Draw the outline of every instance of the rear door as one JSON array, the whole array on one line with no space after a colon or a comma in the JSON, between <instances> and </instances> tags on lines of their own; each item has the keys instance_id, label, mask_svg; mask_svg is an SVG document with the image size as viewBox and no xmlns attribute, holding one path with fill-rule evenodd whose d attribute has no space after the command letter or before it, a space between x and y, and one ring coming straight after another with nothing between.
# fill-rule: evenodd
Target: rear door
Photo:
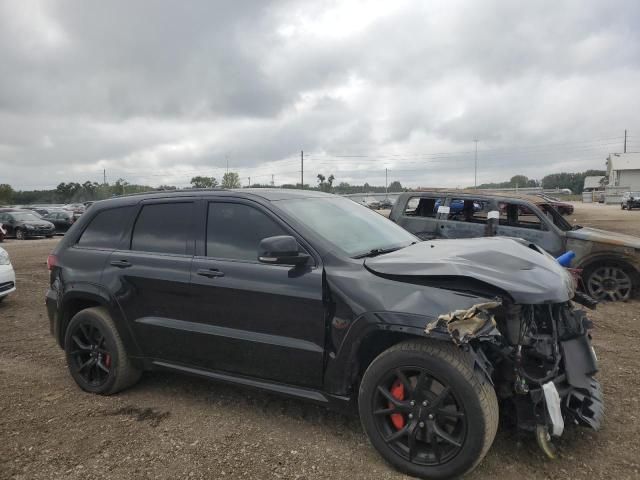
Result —
<instances>
[{"instance_id":1,"label":"rear door","mask_svg":"<svg viewBox=\"0 0 640 480\"><path fill-rule=\"evenodd\" d=\"M487 222L487 214L492 208L493 202L485 200L470 198L462 198L448 197L446 207L439 209L439 218L438 227L441 237L450 239L461 238L470 238L481 237L485 235Z\"/></svg>"},{"instance_id":2,"label":"rear door","mask_svg":"<svg viewBox=\"0 0 640 480\"><path fill-rule=\"evenodd\" d=\"M301 238L270 211L257 203L240 199L223 199L203 202L201 240L192 267L192 292L196 313L194 323L189 325L192 361L206 368L306 386L321 387L324 355L325 323L322 293L322 271L318 257L301 267L263 264L258 261L258 246L261 239L277 235L292 235L297 238L302 250L311 251Z\"/></svg>"},{"instance_id":3,"label":"rear door","mask_svg":"<svg viewBox=\"0 0 640 480\"><path fill-rule=\"evenodd\" d=\"M190 293L190 270L193 257L194 241L194 213L195 203L192 199L148 200L141 204L132 227L127 230L131 234L122 247L111 254L103 274L103 281L113 293L135 335L142 352L148 357L179 362L185 360L185 352L191 346L185 342L184 322L192 319L194 308Z\"/></svg>"}]
</instances>

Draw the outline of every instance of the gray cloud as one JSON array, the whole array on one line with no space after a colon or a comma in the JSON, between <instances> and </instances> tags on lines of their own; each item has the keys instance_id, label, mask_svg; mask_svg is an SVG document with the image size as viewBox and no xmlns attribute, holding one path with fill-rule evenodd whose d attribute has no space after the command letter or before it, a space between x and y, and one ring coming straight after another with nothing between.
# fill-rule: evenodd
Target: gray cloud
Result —
<instances>
[{"instance_id":1,"label":"gray cloud","mask_svg":"<svg viewBox=\"0 0 640 480\"><path fill-rule=\"evenodd\" d=\"M494 2L311 2L273 1L213 2L33 1L0 3L0 180L21 188L44 188L62 181L100 180L104 167L111 179L121 176L136 182L186 184L195 173L221 174L227 160L242 176L265 182L275 173L277 182L297 181L299 150L308 152L307 181L317 172L335 172L339 181L382 183L386 167L393 177L409 185L466 185L472 182L472 138L480 138L481 181L499 180L519 172L538 178L553 171L602 167L607 152L620 150L622 130L630 129L640 150L639 94L640 76L640 3L632 1Z\"/></svg>"}]
</instances>

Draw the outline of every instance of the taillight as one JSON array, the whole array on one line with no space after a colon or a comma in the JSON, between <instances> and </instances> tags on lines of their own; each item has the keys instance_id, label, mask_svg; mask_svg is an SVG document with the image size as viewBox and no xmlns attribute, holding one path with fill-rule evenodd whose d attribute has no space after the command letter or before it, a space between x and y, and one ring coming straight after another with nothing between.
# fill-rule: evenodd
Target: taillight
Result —
<instances>
[{"instance_id":1,"label":"taillight","mask_svg":"<svg viewBox=\"0 0 640 480\"><path fill-rule=\"evenodd\" d=\"M57 256L53 254L49 254L47 258L47 266L49 271L53 270L54 267L57 266Z\"/></svg>"}]
</instances>

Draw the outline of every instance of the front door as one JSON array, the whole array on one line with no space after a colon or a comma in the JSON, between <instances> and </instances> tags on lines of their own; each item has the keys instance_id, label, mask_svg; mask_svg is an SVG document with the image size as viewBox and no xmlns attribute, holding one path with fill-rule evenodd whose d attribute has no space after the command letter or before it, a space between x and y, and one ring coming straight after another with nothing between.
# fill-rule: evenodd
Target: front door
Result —
<instances>
[{"instance_id":1,"label":"front door","mask_svg":"<svg viewBox=\"0 0 640 480\"><path fill-rule=\"evenodd\" d=\"M507 202L499 203L500 218L497 230L497 235L521 238L529 242L536 244L548 252L552 255L557 256L564 253L564 243L563 238L542 211L530 204L525 203Z\"/></svg>"},{"instance_id":2,"label":"front door","mask_svg":"<svg viewBox=\"0 0 640 480\"><path fill-rule=\"evenodd\" d=\"M261 239L278 235L294 235L302 245L301 239L268 210L253 202L241 200L205 201L202 206L203 221L202 240L192 266L192 293L196 313L195 320L190 326L193 361L205 368L306 386L321 387L324 355L325 322L322 298L322 269L312 258L306 266L297 267L263 264L258 261L258 246Z\"/></svg>"}]
</instances>

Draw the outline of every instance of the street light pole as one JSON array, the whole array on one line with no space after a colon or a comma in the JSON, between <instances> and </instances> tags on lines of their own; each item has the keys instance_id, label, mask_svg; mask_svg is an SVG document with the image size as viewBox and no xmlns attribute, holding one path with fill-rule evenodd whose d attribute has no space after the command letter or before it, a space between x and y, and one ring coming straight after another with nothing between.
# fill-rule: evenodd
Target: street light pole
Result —
<instances>
[{"instance_id":1,"label":"street light pole","mask_svg":"<svg viewBox=\"0 0 640 480\"><path fill-rule=\"evenodd\" d=\"M474 181L474 187L477 188L477 172L478 168L477 159L477 153L478 139L476 138L474 139L475 145L475 150L474 161L475 169L474 167L475 172Z\"/></svg>"}]
</instances>

